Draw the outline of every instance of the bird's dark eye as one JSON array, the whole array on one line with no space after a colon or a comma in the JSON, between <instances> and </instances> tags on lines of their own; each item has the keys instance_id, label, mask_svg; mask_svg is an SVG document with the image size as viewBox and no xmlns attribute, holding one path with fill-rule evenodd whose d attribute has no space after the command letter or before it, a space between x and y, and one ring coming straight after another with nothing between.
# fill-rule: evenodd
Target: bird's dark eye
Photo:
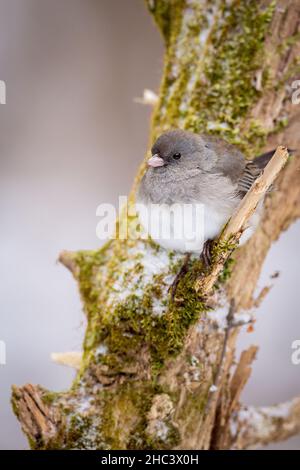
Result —
<instances>
[{"instance_id":1,"label":"bird's dark eye","mask_svg":"<svg viewBox=\"0 0 300 470\"><path fill-rule=\"evenodd\" d=\"M175 153L173 156L173 157L175 160L179 160L181 158L181 154L179 153Z\"/></svg>"}]
</instances>

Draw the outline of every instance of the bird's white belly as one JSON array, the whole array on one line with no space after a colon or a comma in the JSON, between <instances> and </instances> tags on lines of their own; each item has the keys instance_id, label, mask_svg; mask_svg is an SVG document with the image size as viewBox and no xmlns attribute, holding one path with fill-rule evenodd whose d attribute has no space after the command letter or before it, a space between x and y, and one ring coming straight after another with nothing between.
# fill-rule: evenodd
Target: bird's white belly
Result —
<instances>
[{"instance_id":1,"label":"bird's white belly","mask_svg":"<svg viewBox=\"0 0 300 470\"><path fill-rule=\"evenodd\" d=\"M190 252L201 253L206 240L215 238L220 232L223 226L227 221L228 217L218 212L203 204L176 204L172 205L162 204L148 204L150 205L137 204L137 210L141 224L147 234L149 234L154 241L166 249L184 252Z\"/></svg>"}]
</instances>

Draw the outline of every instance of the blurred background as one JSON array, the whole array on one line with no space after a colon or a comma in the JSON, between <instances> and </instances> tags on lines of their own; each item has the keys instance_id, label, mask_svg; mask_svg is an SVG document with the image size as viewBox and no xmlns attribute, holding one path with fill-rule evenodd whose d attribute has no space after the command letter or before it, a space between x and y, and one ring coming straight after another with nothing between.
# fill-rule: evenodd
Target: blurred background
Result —
<instances>
[{"instance_id":1,"label":"blurred background","mask_svg":"<svg viewBox=\"0 0 300 470\"><path fill-rule=\"evenodd\" d=\"M0 243L0 295L1 303L0 340L6 343L7 365L0 365L0 449L27 449L27 444L9 404L11 384L38 383L52 390L65 390L71 385L73 370L51 363L50 352L80 350L84 331L84 318L76 285L69 272L55 261L62 249L71 250L97 248L101 242L96 238L96 207L103 202L117 204L118 196L127 194L138 166L147 147L150 108L134 103L134 98L142 95L144 87L157 90L161 75L163 60L163 43L142 0L0 0L0 79L7 83L6 105L0 105L0 208L1 220ZM300 366L291 365L292 341L300 338L300 316L298 300L299 275L299 221L274 245L266 262L260 285L274 284L273 289L258 311L254 333L241 335L239 350L249 344L260 344L260 349L251 379L244 393L244 401L256 405L264 405L286 400L300 393ZM269 447L273 449L300 449L300 437L295 437L287 442ZM269 278L277 269L282 273L275 281Z\"/></svg>"}]
</instances>

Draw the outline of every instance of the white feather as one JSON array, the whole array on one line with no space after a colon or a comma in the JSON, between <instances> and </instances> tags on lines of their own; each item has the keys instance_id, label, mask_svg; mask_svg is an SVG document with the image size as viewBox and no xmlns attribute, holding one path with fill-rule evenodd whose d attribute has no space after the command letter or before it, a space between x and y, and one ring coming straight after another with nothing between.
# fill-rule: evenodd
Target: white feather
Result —
<instances>
[{"instance_id":1,"label":"white feather","mask_svg":"<svg viewBox=\"0 0 300 470\"><path fill-rule=\"evenodd\" d=\"M224 214L224 211L217 211L208 205L200 204L175 204L171 205L163 204L137 204L136 206L139 219L144 230L145 234L149 235L159 245L168 250L201 254L205 240L217 238L230 216ZM250 238L259 222L260 216L256 212L251 218L249 226L242 235L240 243L244 243Z\"/></svg>"},{"instance_id":2,"label":"white feather","mask_svg":"<svg viewBox=\"0 0 300 470\"><path fill-rule=\"evenodd\" d=\"M202 204L175 204L171 205L161 204L151 204L147 205L137 204L137 210L141 224L148 235L157 243L166 249L175 251L201 253L205 240L215 238L221 230L226 221L224 214L219 213Z\"/></svg>"}]
</instances>

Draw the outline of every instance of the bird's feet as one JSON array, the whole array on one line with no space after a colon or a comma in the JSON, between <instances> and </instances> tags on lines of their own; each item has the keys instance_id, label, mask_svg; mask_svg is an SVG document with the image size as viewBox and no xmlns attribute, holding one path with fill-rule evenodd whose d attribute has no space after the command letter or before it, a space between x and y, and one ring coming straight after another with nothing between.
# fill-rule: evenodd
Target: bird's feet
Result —
<instances>
[{"instance_id":1,"label":"bird's feet","mask_svg":"<svg viewBox=\"0 0 300 470\"><path fill-rule=\"evenodd\" d=\"M214 242L214 240L209 239L207 240L206 240L203 246L203 250L200 256L200 258L203 262L206 268L207 268L211 265L212 259L212 250Z\"/></svg>"},{"instance_id":2,"label":"bird's feet","mask_svg":"<svg viewBox=\"0 0 300 470\"><path fill-rule=\"evenodd\" d=\"M171 292L171 297L172 301L174 301L178 285L180 281L185 275L188 271L188 267L191 255L190 253L186 253L184 261L172 284L171 284L169 288L169 292ZM205 242L203 246L203 250L200 256L200 258L203 262L206 267L209 267L211 263L212 259L212 251L214 240L209 239Z\"/></svg>"},{"instance_id":3,"label":"bird's feet","mask_svg":"<svg viewBox=\"0 0 300 470\"><path fill-rule=\"evenodd\" d=\"M173 282L170 286L169 288L169 292L171 292L171 297L172 301L174 301L177 288L180 281L185 275L188 271L188 266L191 255L189 253L185 255L185 258L183 263Z\"/></svg>"}]
</instances>

